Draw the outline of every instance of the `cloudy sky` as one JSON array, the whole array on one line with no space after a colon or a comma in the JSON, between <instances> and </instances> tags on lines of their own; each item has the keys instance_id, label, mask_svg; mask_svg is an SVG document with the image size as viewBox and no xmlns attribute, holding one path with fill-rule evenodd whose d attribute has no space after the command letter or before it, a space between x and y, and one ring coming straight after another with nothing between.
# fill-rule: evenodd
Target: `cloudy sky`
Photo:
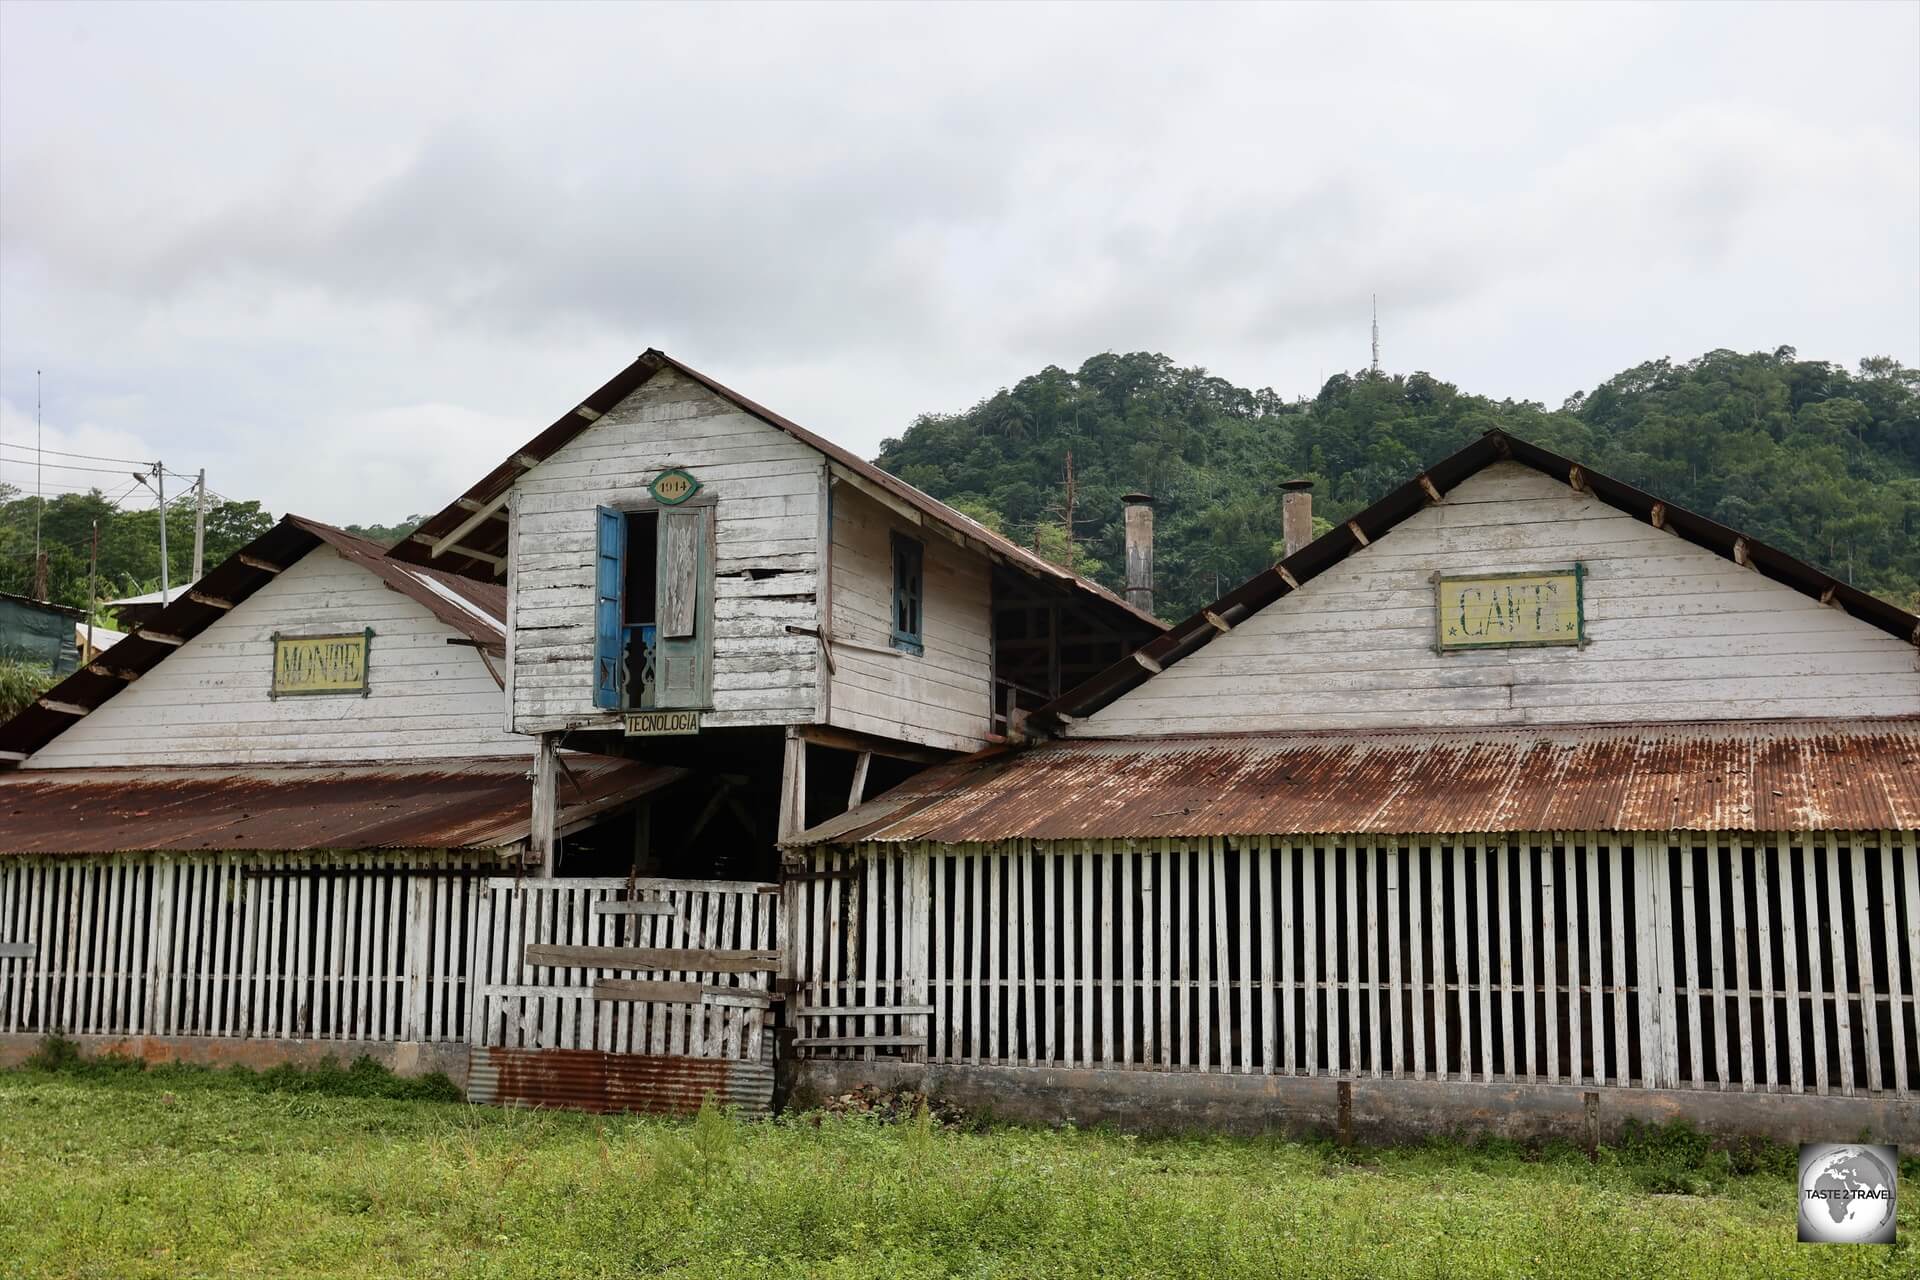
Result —
<instances>
[{"instance_id":1,"label":"cloudy sky","mask_svg":"<svg viewBox=\"0 0 1920 1280\"><path fill-rule=\"evenodd\" d=\"M1386 366L1428 370L1472 390L1555 402L1643 359L1785 345L1843 363L1883 353L1920 365L1920 5L1069 7L48 6L0 4L0 480L29 486L36 369L43 371L46 447L207 469L213 490L336 521L386 521L437 508L640 351L656 345L865 454L925 410L956 410L1050 362L1072 367L1097 351L1153 349L1291 397L1367 360L1368 295L1379 293ZM47 488L131 484L104 473L46 471Z\"/></svg>"}]
</instances>

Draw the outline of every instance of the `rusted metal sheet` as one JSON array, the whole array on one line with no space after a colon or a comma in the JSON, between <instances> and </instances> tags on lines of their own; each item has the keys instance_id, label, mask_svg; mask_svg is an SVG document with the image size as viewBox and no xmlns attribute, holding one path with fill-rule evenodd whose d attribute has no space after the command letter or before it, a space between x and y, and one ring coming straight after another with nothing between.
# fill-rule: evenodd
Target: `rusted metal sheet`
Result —
<instances>
[{"instance_id":1,"label":"rusted metal sheet","mask_svg":"<svg viewBox=\"0 0 1920 1280\"><path fill-rule=\"evenodd\" d=\"M415 848L493 848L518 843L528 835L531 795L525 759L503 758L374 765L24 771L0 777L0 854L92 854L113 852ZM684 771L615 758L568 754L559 823L563 827L613 809L684 776Z\"/></svg>"},{"instance_id":2,"label":"rusted metal sheet","mask_svg":"<svg viewBox=\"0 0 1920 1280\"><path fill-rule=\"evenodd\" d=\"M719 1106L736 1108L742 1114L761 1116L770 1112L773 1087L772 1063L669 1055L639 1055L580 1050L475 1047L471 1052L467 1096L472 1102L496 1105L573 1109L594 1112L633 1112L682 1115L694 1113L710 1095Z\"/></svg>"},{"instance_id":3,"label":"rusted metal sheet","mask_svg":"<svg viewBox=\"0 0 1920 1280\"><path fill-rule=\"evenodd\" d=\"M1547 830L1852 830L1920 827L1920 720L1759 722L1464 731L1377 731L1049 742L1021 752L985 754L929 770L876 800L804 834L795 844L1307 833L1509 832Z\"/></svg>"}]
</instances>

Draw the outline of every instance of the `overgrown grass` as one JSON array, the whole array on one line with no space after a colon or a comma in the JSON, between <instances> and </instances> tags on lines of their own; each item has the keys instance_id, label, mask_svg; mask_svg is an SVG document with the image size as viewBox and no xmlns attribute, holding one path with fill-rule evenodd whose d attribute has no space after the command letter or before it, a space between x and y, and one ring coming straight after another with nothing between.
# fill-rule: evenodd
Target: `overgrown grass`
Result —
<instances>
[{"instance_id":1,"label":"overgrown grass","mask_svg":"<svg viewBox=\"0 0 1920 1280\"><path fill-rule=\"evenodd\" d=\"M373 1276L1269 1277L1915 1275L1915 1248L1817 1247L1794 1244L1792 1155L1779 1147L1719 1149L1685 1130L1645 1131L1594 1159L1571 1148L1442 1143L1375 1151L1270 1140L1144 1139L1099 1132L1000 1129L966 1134L917 1119L890 1124L849 1116L807 1116L745 1124L712 1110L691 1122L502 1111L441 1100L449 1089L395 1080L370 1064L319 1072L132 1068L55 1061L0 1076L0 1276ZM1907 1161L1902 1177L1920 1186L1920 1162ZM1920 1225L1903 1207L1903 1235Z\"/></svg>"},{"instance_id":2,"label":"overgrown grass","mask_svg":"<svg viewBox=\"0 0 1920 1280\"><path fill-rule=\"evenodd\" d=\"M8 720L30 705L56 683L50 666L0 657L0 721Z\"/></svg>"}]
</instances>

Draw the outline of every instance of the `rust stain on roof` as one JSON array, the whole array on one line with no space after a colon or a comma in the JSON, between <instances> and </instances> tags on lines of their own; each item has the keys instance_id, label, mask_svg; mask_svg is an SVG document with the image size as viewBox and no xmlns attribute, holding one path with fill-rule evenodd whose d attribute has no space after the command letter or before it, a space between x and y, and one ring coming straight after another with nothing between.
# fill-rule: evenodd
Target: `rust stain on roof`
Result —
<instances>
[{"instance_id":1,"label":"rust stain on roof","mask_svg":"<svg viewBox=\"0 0 1920 1280\"><path fill-rule=\"evenodd\" d=\"M1459 731L1381 731L1053 741L1019 752L987 753L931 769L860 808L802 834L797 844L1321 833L1430 833L1565 830L1847 830L1920 827L1920 720L1760 722Z\"/></svg>"},{"instance_id":2,"label":"rust stain on roof","mask_svg":"<svg viewBox=\"0 0 1920 1280\"><path fill-rule=\"evenodd\" d=\"M527 759L512 757L373 765L155 769L29 770L0 777L0 855L81 854L138 851L211 851L412 848L495 848L515 844L529 834L531 789ZM560 826L612 809L685 776L683 771L605 757L569 755L560 788Z\"/></svg>"}]
</instances>

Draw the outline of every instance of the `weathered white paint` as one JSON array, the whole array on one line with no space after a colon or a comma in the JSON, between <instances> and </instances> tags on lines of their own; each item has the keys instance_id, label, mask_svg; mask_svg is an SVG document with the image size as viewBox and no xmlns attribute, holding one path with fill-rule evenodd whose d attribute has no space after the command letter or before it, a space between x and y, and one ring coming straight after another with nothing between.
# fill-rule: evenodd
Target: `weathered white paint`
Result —
<instances>
[{"instance_id":1,"label":"weathered white paint","mask_svg":"<svg viewBox=\"0 0 1920 1280\"><path fill-rule=\"evenodd\" d=\"M990 567L984 558L934 533L908 524L875 501L843 484L833 490L831 596L834 671L827 719L835 726L906 741L959 750L977 750L990 732L991 622ZM913 654L891 648L892 555L890 532L918 539L924 547L923 653Z\"/></svg>"},{"instance_id":2,"label":"weathered white paint","mask_svg":"<svg viewBox=\"0 0 1920 1280\"><path fill-rule=\"evenodd\" d=\"M448 639L462 637L422 605L387 587L379 578L322 544L34 754L25 768L340 762L530 754L531 741L502 732L500 689L478 651ZM271 698L273 635L355 631L372 627L368 696L333 695Z\"/></svg>"},{"instance_id":3,"label":"weathered white paint","mask_svg":"<svg viewBox=\"0 0 1920 1280\"><path fill-rule=\"evenodd\" d=\"M229 854L119 854L84 858L0 857L0 941L21 944L25 954L0 959L0 1032L70 1035L181 1035L296 1039L462 1040L467 1036L468 960L474 938L471 920L480 858L440 852L311 853L236 856Z\"/></svg>"},{"instance_id":4,"label":"weathered white paint","mask_svg":"<svg viewBox=\"0 0 1920 1280\"><path fill-rule=\"evenodd\" d=\"M684 1055L759 1061L771 1016L766 998L770 972L633 971L527 963L528 944L669 949L780 951L782 898L777 885L715 880L569 878L540 880L500 877L480 882L473 946L472 1044L484 1046ZM659 999L631 998L629 986L616 999L596 998L595 987L602 978L668 983ZM606 911L609 905L635 901L660 905L664 911L643 915ZM689 1001L686 983L712 989L701 998Z\"/></svg>"},{"instance_id":5,"label":"weathered white paint","mask_svg":"<svg viewBox=\"0 0 1920 1280\"><path fill-rule=\"evenodd\" d=\"M815 451L670 370L657 375L515 483L512 504L513 727L523 733L618 725L619 714L592 706L595 508L644 505L649 481L663 469L684 468L701 481L702 494L716 497L714 704L702 721L708 728L812 722L815 717L817 640L788 632L788 626L818 627L819 505L826 460Z\"/></svg>"},{"instance_id":6,"label":"weathered white paint","mask_svg":"<svg viewBox=\"0 0 1920 1280\"><path fill-rule=\"evenodd\" d=\"M1388 533L1072 728L1071 734L1090 737L1348 727L1674 721L1920 713L1920 649L1514 462L1481 471ZM1584 565L1588 646L1436 653L1433 573L1486 573Z\"/></svg>"},{"instance_id":7,"label":"weathered white paint","mask_svg":"<svg viewBox=\"0 0 1920 1280\"><path fill-rule=\"evenodd\" d=\"M1344 835L869 846L810 854L813 877L790 884L785 903L801 1008L914 1009L880 1025L885 1044L801 1044L805 1057L887 1052L949 1062L1473 1080L1911 1097L1920 1079L1920 855L1911 832L1797 833L1540 832L1419 837ZM1736 921L1749 904L1786 930L1789 965L1796 933L1826 976L1802 984L1746 931L1711 924L1709 877L1677 874L1700 856L1719 866ZM1807 1071L1797 1041L1753 1040L1768 1019L1806 1028ZM1713 962L1730 945L1732 965Z\"/></svg>"}]
</instances>

